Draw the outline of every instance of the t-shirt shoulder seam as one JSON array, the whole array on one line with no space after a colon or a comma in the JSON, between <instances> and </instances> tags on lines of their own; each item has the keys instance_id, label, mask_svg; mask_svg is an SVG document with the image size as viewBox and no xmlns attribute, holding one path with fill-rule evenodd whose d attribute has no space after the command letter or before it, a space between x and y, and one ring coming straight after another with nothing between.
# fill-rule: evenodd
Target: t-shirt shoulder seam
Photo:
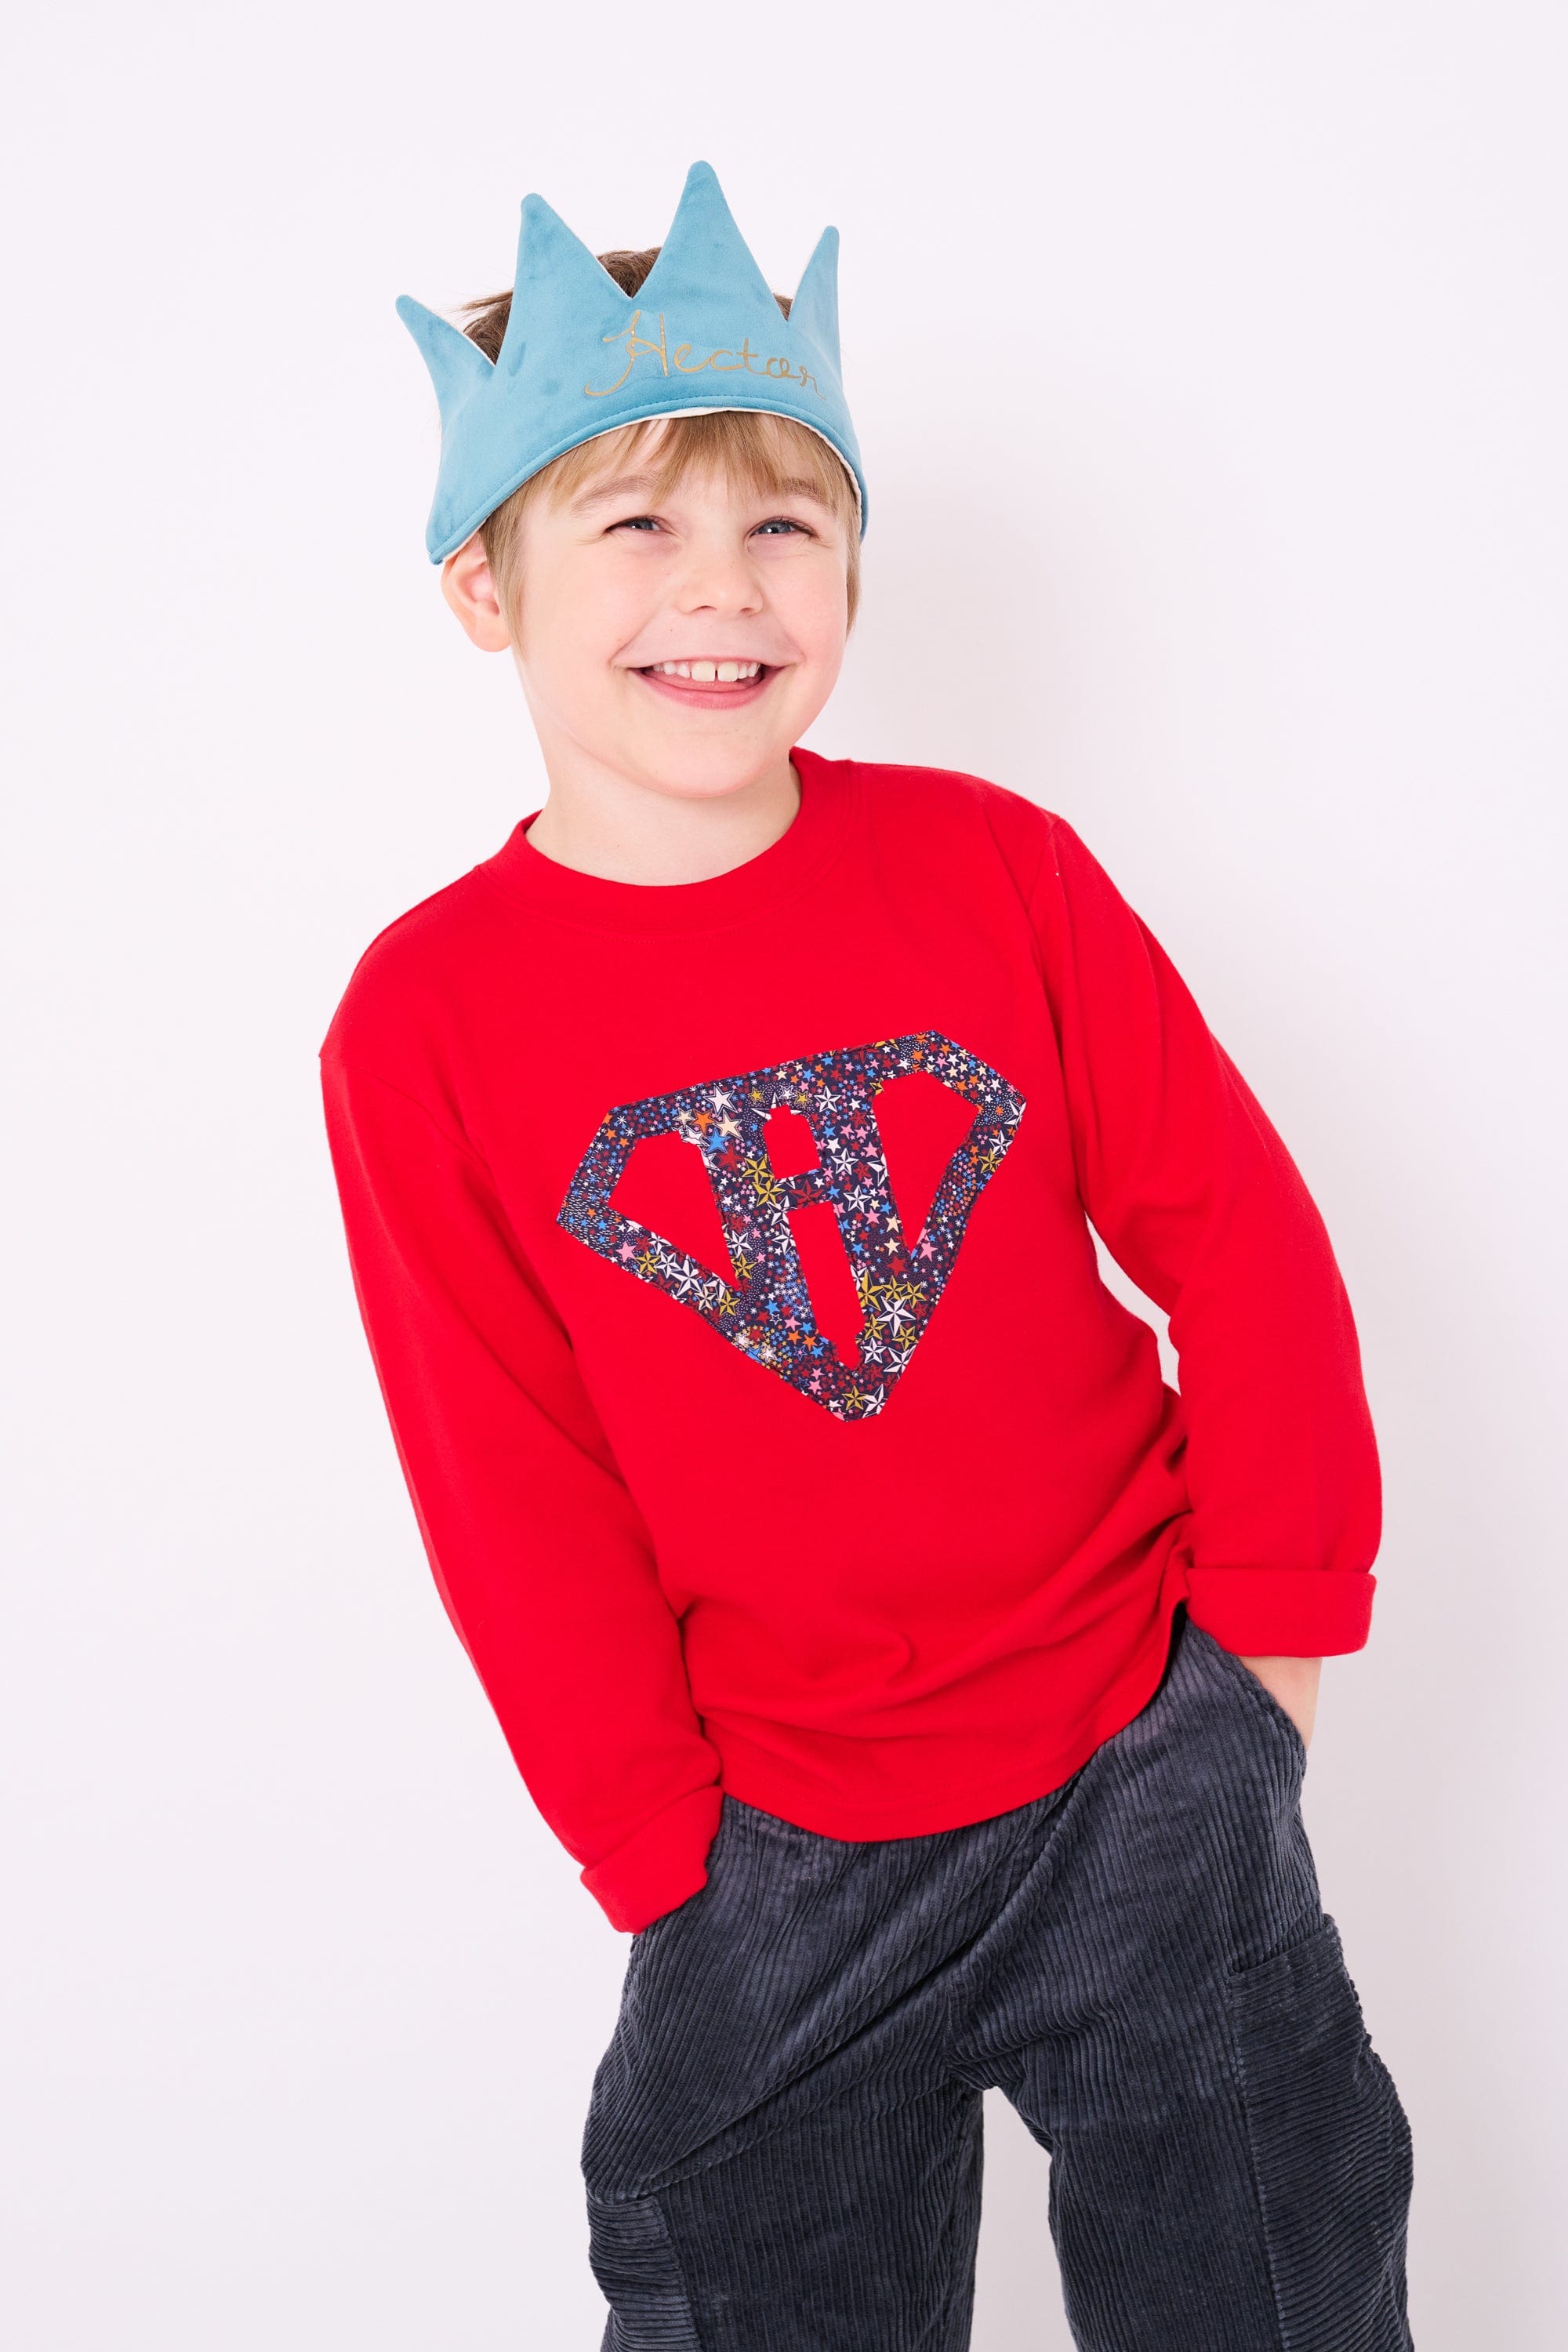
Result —
<instances>
[{"instance_id":1,"label":"t-shirt shoulder seam","mask_svg":"<svg viewBox=\"0 0 1568 2352\"><path fill-rule=\"evenodd\" d=\"M1026 916L1032 921L1037 892L1053 857L1055 829L1062 821L1056 812L1015 787L970 771L910 762L882 761L860 764L879 770L891 777L923 777L963 789L972 799L986 828L992 847ZM1026 878L1020 876L1008 847L993 819L998 803L1016 804L1026 810L1042 824L1039 855Z\"/></svg>"},{"instance_id":2,"label":"t-shirt shoulder seam","mask_svg":"<svg viewBox=\"0 0 1568 2352\"><path fill-rule=\"evenodd\" d=\"M1019 873L1006 845L989 821L987 811L987 825L997 854L1026 913L1032 915L1039 885L1055 857L1056 830L1060 821L1054 811L1015 788L985 779L977 779L988 793L1025 805L1040 823L1039 851L1026 877Z\"/></svg>"},{"instance_id":3,"label":"t-shirt shoulder seam","mask_svg":"<svg viewBox=\"0 0 1568 2352\"><path fill-rule=\"evenodd\" d=\"M1041 882L1048 869L1059 875L1060 869L1059 840L1063 831L1072 831L1067 821L1057 812L1044 809L1045 831L1040 859L1036 868L1029 890L1029 904L1033 905Z\"/></svg>"}]
</instances>

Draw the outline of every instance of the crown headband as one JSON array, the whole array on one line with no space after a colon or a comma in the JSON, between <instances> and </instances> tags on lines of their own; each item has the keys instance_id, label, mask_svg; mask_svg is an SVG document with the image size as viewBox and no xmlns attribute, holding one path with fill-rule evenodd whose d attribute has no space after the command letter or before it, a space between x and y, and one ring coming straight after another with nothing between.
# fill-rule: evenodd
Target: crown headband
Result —
<instances>
[{"instance_id":1,"label":"crown headband","mask_svg":"<svg viewBox=\"0 0 1568 2352\"><path fill-rule=\"evenodd\" d=\"M699 161L689 172L669 234L644 285L629 297L537 194L524 198L511 307L497 361L442 316L405 295L395 305L426 361L440 407L442 455L425 540L432 562L450 555L521 484L569 449L631 423L697 411L743 410L784 416L819 434L846 463L857 488L861 534L866 526L866 494L858 446L841 388L837 294L837 231L825 228L803 274L786 319L739 231L710 166Z\"/></svg>"}]
</instances>

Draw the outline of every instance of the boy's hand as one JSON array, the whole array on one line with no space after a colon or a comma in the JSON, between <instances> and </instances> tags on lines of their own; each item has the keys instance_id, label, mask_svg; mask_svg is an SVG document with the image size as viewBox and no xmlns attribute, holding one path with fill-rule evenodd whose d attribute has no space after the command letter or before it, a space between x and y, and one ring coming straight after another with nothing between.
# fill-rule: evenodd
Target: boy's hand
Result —
<instances>
[{"instance_id":1,"label":"boy's hand","mask_svg":"<svg viewBox=\"0 0 1568 2352\"><path fill-rule=\"evenodd\" d=\"M1314 1722L1322 1659L1279 1655L1243 1657L1241 1662L1254 1673L1299 1728L1304 1747L1310 1747Z\"/></svg>"}]
</instances>

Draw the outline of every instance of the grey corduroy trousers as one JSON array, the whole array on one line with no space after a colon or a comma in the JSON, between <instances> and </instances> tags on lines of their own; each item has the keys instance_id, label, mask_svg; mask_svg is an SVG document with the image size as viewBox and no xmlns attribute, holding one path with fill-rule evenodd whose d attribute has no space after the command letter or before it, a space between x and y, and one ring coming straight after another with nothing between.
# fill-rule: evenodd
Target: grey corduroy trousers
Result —
<instances>
[{"instance_id":1,"label":"grey corduroy trousers","mask_svg":"<svg viewBox=\"0 0 1568 2352\"><path fill-rule=\"evenodd\" d=\"M1074 2340L1086 2352L1407 2352L1404 2248L1411 2180L1410 2132L1392 2080L1370 2043L1332 1920L1324 1916L1299 1804L1306 1753L1295 1727L1247 1667L1178 1614L1167 1673L1153 1700L1058 1791L976 1824L921 1836L855 1843L815 1834L725 1794L704 1888L633 1937L616 2030L597 2070L583 2144L593 2270L611 2307L601 2352L963 2352L970 2339L981 2194L983 2091L999 2086L1050 2157L1047 2209Z\"/></svg>"}]
</instances>

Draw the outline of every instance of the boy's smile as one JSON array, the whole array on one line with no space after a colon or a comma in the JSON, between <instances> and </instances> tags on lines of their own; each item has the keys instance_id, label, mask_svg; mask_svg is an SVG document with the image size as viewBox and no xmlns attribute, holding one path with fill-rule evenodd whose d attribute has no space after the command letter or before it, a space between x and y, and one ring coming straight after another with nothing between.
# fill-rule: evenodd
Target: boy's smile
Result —
<instances>
[{"instance_id":1,"label":"boy's smile","mask_svg":"<svg viewBox=\"0 0 1568 2352\"><path fill-rule=\"evenodd\" d=\"M777 667L746 657L691 656L637 667L634 674L682 708L694 710L731 710L757 699L779 671Z\"/></svg>"}]
</instances>

